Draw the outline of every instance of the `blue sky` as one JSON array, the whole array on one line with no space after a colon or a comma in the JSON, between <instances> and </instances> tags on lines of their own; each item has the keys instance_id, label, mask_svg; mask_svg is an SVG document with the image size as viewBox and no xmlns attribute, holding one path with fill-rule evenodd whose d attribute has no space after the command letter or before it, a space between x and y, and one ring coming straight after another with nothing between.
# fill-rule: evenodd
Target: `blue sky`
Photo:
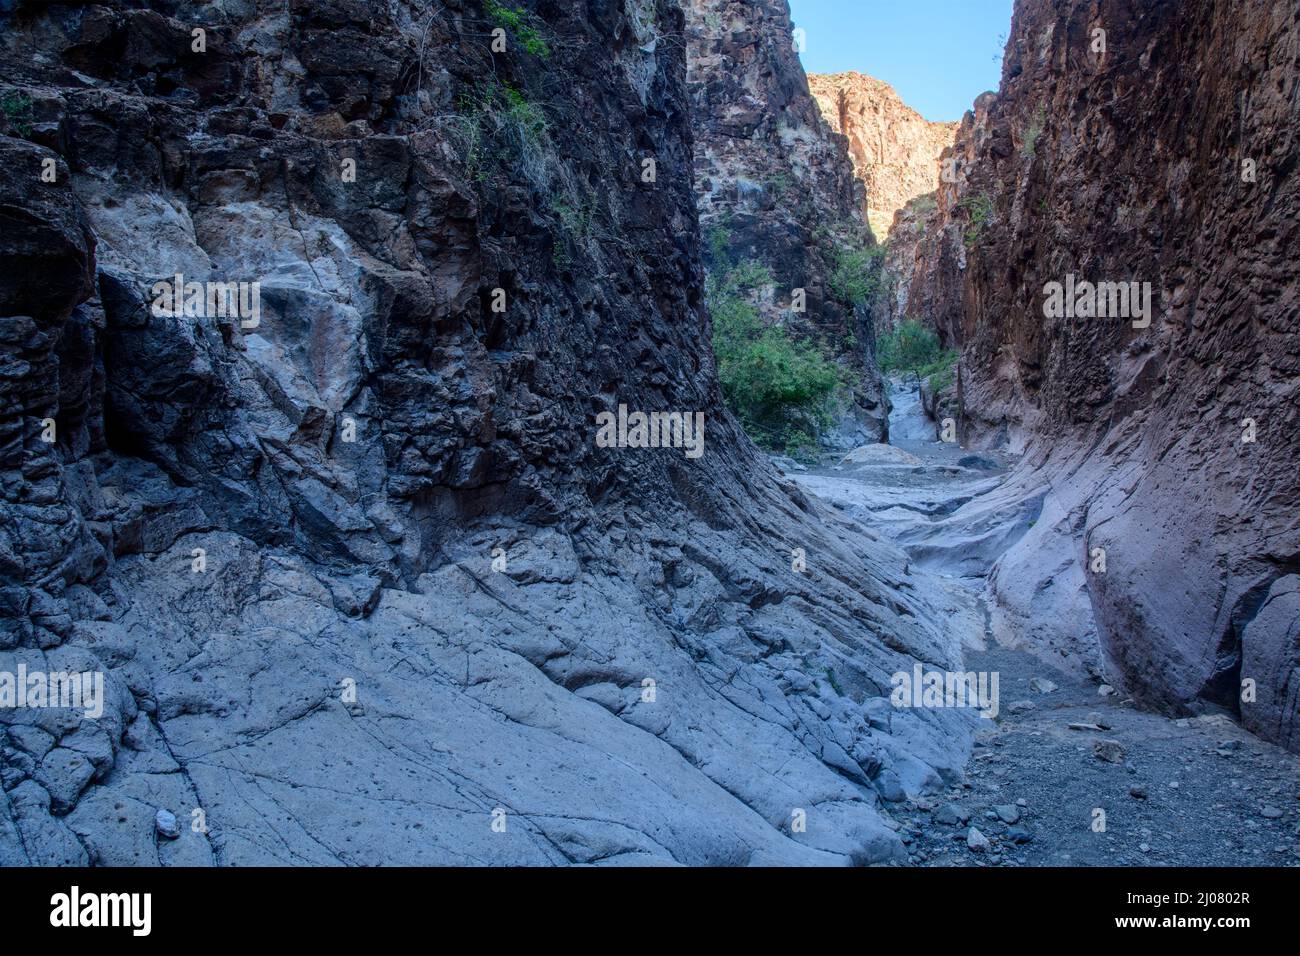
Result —
<instances>
[{"instance_id":1,"label":"blue sky","mask_svg":"<svg viewBox=\"0 0 1300 956\"><path fill-rule=\"evenodd\" d=\"M906 103L931 121L958 121L979 93L997 88L1001 70L1001 54L1010 25L1013 0L789 0L795 24L805 30L807 47L801 58L809 73L831 73L857 70L891 84Z\"/></svg>"}]
</instances>

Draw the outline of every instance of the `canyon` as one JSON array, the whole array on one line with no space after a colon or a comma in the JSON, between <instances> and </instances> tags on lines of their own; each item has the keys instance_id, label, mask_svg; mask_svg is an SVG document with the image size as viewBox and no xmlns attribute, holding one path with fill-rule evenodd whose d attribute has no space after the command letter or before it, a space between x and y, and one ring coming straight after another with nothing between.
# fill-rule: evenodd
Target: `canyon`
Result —
<instances>
[{"instance_id":1,"label":"canyon","mask_svg":"<svg viewBox=\"0 0 1300 956\"><path fill-rule=\"evenodd\" d=\"M105 714L95 722L57 709L4 711L0 860L6 864L869 863L906 858L884 803L959 776L976 717L924 710L881 720L891 674L920 662L951 669L977 617L912 569L895 546L805 495L752 446L722 404L707 340L683 11L673 2L544 3L521 13L492 4L291 3L22 5L4 13L0 52L9 78L0 195L5 227L0 332L5 344L0 669L105 671ZM708 453L694 460L673 449L598 448L595 417L618 408L704 413ZM150 288L179 272L192 281L259 281L262 317L254 330L228 317L154 315Z\"/></svg>"},{"instance_id":2,"label":"canyon","mask_svg":"<svg viewBox=\"0 0 1300 956\"><path fill-rule=\"evenodd\" d=\"M1291 850L1300 730L1299 244L1300 19L1289 0L1142 2L1017 0L999 91L981 96L958 127L924 123L868 76L806 77L785 0L452 0L432 7L409 0L160 0L0 7L0 404L0 671L102 673L102 713L0 707L0 865L947 865L1180 862L1190 855L1233 865ZM823 351L845 382L811 465L760 451L725 400L714 350L717 277L757 264L749 303L764 324ZM877 336L913 316L958 354L953 385L927 397L876 367ZM1151 282L1153 322L1043 316L1044 289L1073 275L1092 282ZM999 710L891 704L897 674L1001 674ZM178 275L199 283L258 283L259 320L152 309L154 285ZM652 421L703 421L696 454L599 438L628 408ZM871 295L844 292L845 249L872 268ZM1088 814L1100 798L1113 808L1115 834L1091 840ZM951 409L962 442L943 442L926 404Z\"/></svg>"},{"instance_id":3,"label":"canyon","mask_svg":"<svg viewBox=\"0 0 1300 956\"><path fill-rule=\"evenodd\" d=\"M832 281L839 249L872 248L876 243L865 214L864 185L856 176L846 139L826 122L798 58L787 0L691 0L687 3L688 79L693 116L695 186L707 267L723 274L730 264L747 261L771 272L753 298L765 324L792 328L799 337L822 345L848 375L847 401L837 408L831 427L822 430L822 443L846 450L885 438L888 430L883 383L868 350L876 331L867 302L850 300ZM804 302L795 309L795 290L801 290Z\"/></svg>"}]
</instances>

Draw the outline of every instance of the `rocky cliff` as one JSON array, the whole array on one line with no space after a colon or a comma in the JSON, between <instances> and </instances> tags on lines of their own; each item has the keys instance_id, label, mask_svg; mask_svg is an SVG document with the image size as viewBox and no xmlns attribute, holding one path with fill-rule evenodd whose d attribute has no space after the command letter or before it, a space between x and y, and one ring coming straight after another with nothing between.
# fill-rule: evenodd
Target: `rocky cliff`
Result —
<instances>
[{"instance_id":1,"label":"rocky cliff","mask_svg":"<svg viewBox=\"0 0 1300 956\"><path fill-rule=\"evenodd\" d=\"M103 674L102 708L0 706L0 863L865 863L902 855L890 805L958 774L972 730L962 711L893 711L888 678L919 660L950 669L978 624L891 546L804 496L757 454L722 406L706 334L683 12L669 0L437 4L348 0L7 5L0 17L3 110L0 427L0 671ZM693 444L675 433L608 430L619 408L704 418Z\"/></svg>"},{"instance_id":2,"label":"rocky cliff","mask_svg":"<svg viewBox=\"0 0 1300 956\"><path fill-rule=\"evenodd\" d=\"M1300 478L1300 295L1295 266L1300 247L1300 18L1293 0L1199 0L1162 4L1109 0L1085 5L1019 0L998 93L968 115L953 154L960 162L960 182L942 190L909 285L910 310L928 313L949 340L962 346L966 432L974 445L1004 444L1027 452L1011 495L1040 503L1041 513L991 576L1000 629L1066 661L1078 661L1144 703L1178 714L1223 707L1264 736L1300 749Z\"/></svg>"},{"instance_id":3,"label":"rocky cliff","mask_svg":"<svg viewBox=\"0 0 1300 956\"><path fill-rule=\"evenodd\" d=\"M827 123L836 132L846 136L856 176L864 184L863 209L875 235L883 241L893 233L896 215L913 199L934 192L939 184L939 156L952 145L958 124L930 122L904 103L891 85L857 72L809 76L809 87Z\"/></svg>"},{"instance_id":4,"label":"rocky cliff","mask_svg":"<svg viewBox=\"0 0 1300 956\"><path fill-rule=\"evenodd\" d=\"M695 130L694 168L701 223L708 240L710 261L717 248L734 261L748 259L770 269L775 283L760 291L756 301L769 323L780 323L826 348L847 372L852 396L824 437L831 445L849 448L887 435L887 411L883 388L871 355L874 327L868 300L853 301L832 280L841 251L876 245L862 212L866 204L843 138L827 126L811 93L796 47L787 0L689 0L684 5L687 17L688 71ZM803 310L792 308L796 289L804 292ZM724 266L708 261L716 271Z\"/></svg>"}]
</instances>

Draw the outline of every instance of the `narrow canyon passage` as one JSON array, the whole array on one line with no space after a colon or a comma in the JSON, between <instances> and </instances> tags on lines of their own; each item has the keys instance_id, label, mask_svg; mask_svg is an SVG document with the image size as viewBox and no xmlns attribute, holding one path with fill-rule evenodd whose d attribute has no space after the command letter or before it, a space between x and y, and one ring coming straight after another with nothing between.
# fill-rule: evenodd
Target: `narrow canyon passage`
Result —
<instances>
[{"instance_id":1,"label":"narrow canyon passage","mask_svg":"<svg viewBox=\"0 0 1300 956\"><path fill-rule=\"evenodd\" d=\"M878 38L891 5L851 3L807 37L786 0L308 0L0 1L0 866L792 866L1300 861L1300 751L1300 23L1292 0L1119 1L1016 0L1000 55L954 113L920 115L883 79L810 58L853 25ZM917 671L997 676L997 715L893 700L894 681ZM93 695L25 695L81 679ZM1060 313L1050 289L1095 292ZM898 33L929 48L938 33Z\"/></svg>"},{"instance_id":2,"label":"narrow canyon passage","mask_svg":"<svg viewBox=\"0 0 1300 956\"><path fill-rule=\"evenodd\" d=\"M964 654L967 671L999 677L997 715L983 721L963 782L938 793L895 804L891 809L913 865L1141 866L1145 865L1228 866L1293 863L1300 829L1285 818L1300 771L1300 758L1245 731L1225 714L1175 719L1144 711L1055 652L1040 650L1013 633L998 640L987 627L983 642L968 642ZM925 414L916 382L895 378L889 383L891 444L861 449L834 466L792 471L795 480L842 511L895 539L918 565L946 578L958 600L987 617L986 577L1004 542L1018 540L1035 518L997 500L1013 456L964 452L959 446L934 440L935 424Z\"/></svg>"}]
</instances>

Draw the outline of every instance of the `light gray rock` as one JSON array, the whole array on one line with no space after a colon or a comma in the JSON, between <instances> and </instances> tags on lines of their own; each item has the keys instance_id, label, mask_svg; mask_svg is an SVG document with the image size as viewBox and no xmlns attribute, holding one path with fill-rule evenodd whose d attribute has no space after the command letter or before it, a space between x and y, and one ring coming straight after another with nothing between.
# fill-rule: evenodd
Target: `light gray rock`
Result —
<instances>
[{"instance_id":1,"label":"light gray rock","mask_svg":"<svg viewBox=\"0 0 1300 956\"><path fill-rule=\"evenodd\" d=\"M971 816L970 811L955 804L948 803L941 806L934 812L933 819L938 823L953 826L966 824Z\"/></svg>"},{"instance_id":2,"label":"light gray rock","mask_svg":"<svg viewBox=\"0 0 1300 956\"><path fill-rule=\"evenodd\" d=\"M1123 763L1125 758L1125 748L1118 740L1108 739L1102 739L1093 742L1093 753L1096 758L1106 762L1118 764Z\"/></svg>"},{"instance_id":3,"label":"light gray rock","mask_svg":"<svg viewBox=\"0 0 1300 956\"><path fill-rule=\"evenodd\" d=\"M90 782L94 774L94 766L86 756L76 751L61 747L56 747L46 754L33 775L49 795L51 805L56 812L72 808L83 790Z\"/></svg>"},{"instance_id":4,"label":"light gray rock","mask_svg":"<svg viewBox=\"0 0 1300 956\"><path fill-rule=\"evenodd\" d=\"M866 465L896 465L915 466L921 464L921 460L916 456L902 449L892 445L876 443L860 446L847 453L841 460L840 464L857 466Z\"/></svg>"},{"instance_id":5,"label":"light gray rock","mask_svg":"<svg viewBox=\"0 0 1300 956\"><path fill-rule=\"evenodd\" d=\"M1241 704L1242 722L1247 728L1294 750L1300 748L1300 575L1292 574L1279 578L1271 584L1261 607L1242 632L1241 678L1254 678L1257 686L1256 701ZM1270 675L1289 674L1289 679L1278 681Z\"/></svg>"},{"instance_id":6,"label":"light gray rock","mask_svg":"<svg viewBox=\"0 0 1300 956\"><path fill-rule=\"evenodd\" d=\"M170 840L177 839L180 835L180 829L175 815L166 809L159 809L155 816L155 827L160 837Z\"/></svg>"}]
</instances>

